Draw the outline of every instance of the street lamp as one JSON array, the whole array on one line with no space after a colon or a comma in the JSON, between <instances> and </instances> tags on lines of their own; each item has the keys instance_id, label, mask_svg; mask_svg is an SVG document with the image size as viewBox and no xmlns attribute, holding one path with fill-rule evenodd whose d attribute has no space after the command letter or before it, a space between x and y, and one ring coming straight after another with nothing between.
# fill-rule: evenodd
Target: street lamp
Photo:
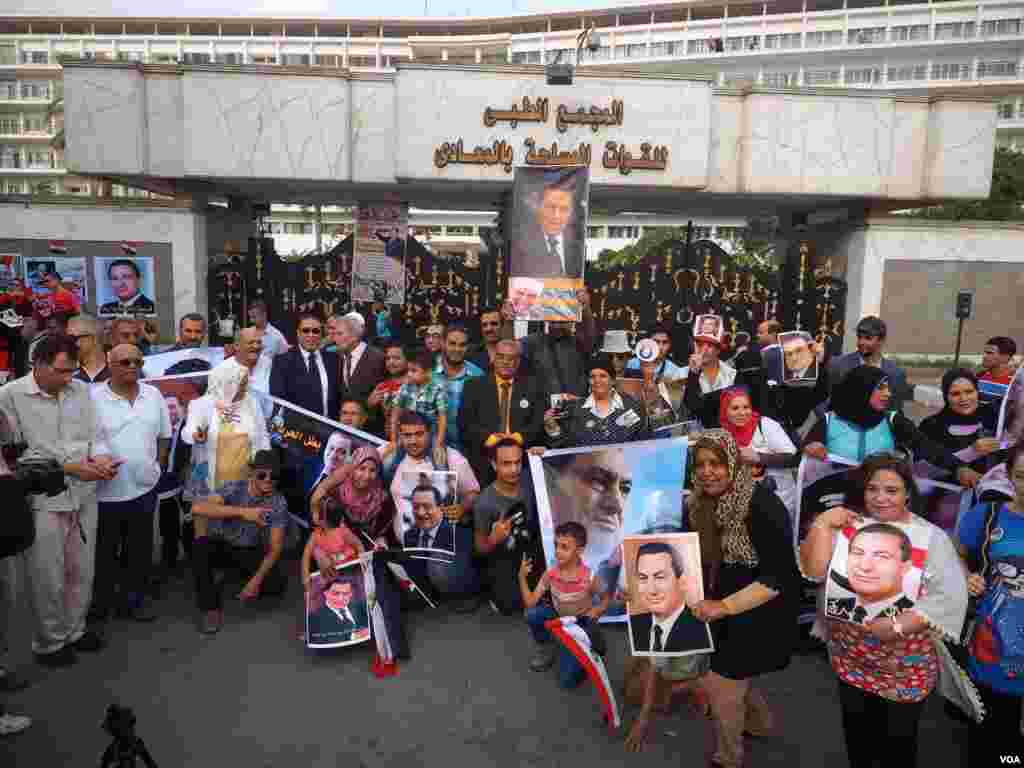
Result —
<instances>
[{"instance_id":1,"label":"street lamp","mask_svg":"<svg viewBox=\"0 0 1024 768\"><path fill-rule=\"evenodd\" d=\"M546 81L548 85L572 85L573 81L574 68L571 63L561 63L563 51L560 48L554 60L545 66ZM590 28L582 30L576 38L576 66L580 65L580 57L585 46L592 54L600 49L600 40L595 31L593 23Z\"/></svg>"}]
</instances>

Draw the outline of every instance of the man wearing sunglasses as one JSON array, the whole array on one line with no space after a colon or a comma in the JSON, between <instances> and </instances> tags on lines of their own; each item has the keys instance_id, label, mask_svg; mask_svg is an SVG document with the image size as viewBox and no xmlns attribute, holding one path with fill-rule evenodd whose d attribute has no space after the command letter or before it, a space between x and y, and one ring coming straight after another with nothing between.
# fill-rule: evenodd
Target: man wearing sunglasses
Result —
<instances>
[{"instance_id":1,"label":"man wearing sunglasses","mask_svg":"<svg viewBox=\"0 0 1024 768\"><path fill-rule=\"evenodd\" d=\"M323 334L323 322L314 312L304 312L299 315L297 329L298 347L274 357L270 377L270 393L274 396L334 421L339 415L339 364L337 354L321 349Z\"/></svg>"},{"instance_id":2,"label":"man wearing sunglasses","mask_svg":"<svg viewBox=\"0 0 1024 768\"><path fill-rule=\"evenodd\" d=\"M152 622L156 617L146 596L152 561L152 542L158 483L166 467L172 430L167 403L157 388L139 381L143 363L141 350L134 345L118 344L108 354L111 377L105 384L95 385L92 392L100 438L122 464L116 476L97 484L98 520L96 551L96 576L92 616L104 625L114 612L141 622ZM116 599L118 581L120 585L120 597Z\"/></svg>"},{"instance_id":3,"label":"man wearing sunglasses","mask_svg":"<svg viewBox=\"0 0 1024 768\"><path fill-rule=\"evenodd\" d=\"M286 575L280 561L289 518L286 500L275 488L281 470L276 456L271 450L259 450L251 461L249 479L224 483L216 494L193 502L193 515L207 518L207 535L196 537L192 557L199 608L203 612L202 633L215 635L223 624L223 605L221 587L214 581L214 567L228 567L240 571L246 581L238 597L242 601L283 594L286 587Z\"/></svg>"}]
</instances>

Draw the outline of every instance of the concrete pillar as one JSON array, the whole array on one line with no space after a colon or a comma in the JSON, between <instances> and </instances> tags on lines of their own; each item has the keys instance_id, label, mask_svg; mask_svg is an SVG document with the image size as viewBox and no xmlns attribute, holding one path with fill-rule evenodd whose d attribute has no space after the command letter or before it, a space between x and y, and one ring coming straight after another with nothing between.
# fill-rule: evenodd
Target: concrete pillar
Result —
<instances>
[{"instance_id":1,"label":"concrete pillar","mask_svg":"<svg viewBox=\"0 0 1024 768\"><path fill-rule=\"evenodd\" d=\"M315 252L318 254L322 253L323 220L322 219L322 206L318 204L314 206L313 228L315 243Z\"/></svg>"}]
</instances>

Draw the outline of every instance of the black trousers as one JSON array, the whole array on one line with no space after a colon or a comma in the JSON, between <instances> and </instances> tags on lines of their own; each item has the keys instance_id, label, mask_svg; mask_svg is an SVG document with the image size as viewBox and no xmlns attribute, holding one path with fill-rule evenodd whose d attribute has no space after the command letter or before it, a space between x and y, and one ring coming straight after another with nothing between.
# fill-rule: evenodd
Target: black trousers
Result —
<instances>
[{"instance_id":1,"label":"black trousers","mask_svg":"<svg viewBox=\"0 0 1024 768\"><path fill-rule=\"evenodd\" d=\"M1000 765L1000 756L1013 755L1024 761L1024 737L1021 733L1022 698L998 692L977 682L975 684L985 708L986 715L982 723L969 722L968 738L969 754L978 761L978 766Z\"/></svg>"},{"instance_id":2,"label":"black trousers","mask_svg":"<svg viewBox=\"0 0 1024 768\"><path fill-rule=\"evenodd\" d=\"M265 550L260 547L238 547L220 539L213 539L206 537L199 537L193 542L192 561L198 605L201 611L221 609L223 605L221 586L214 582L214 571L217 567L240 571L246 583L258 570L265 556ZM261 586L260 596L274 596L283 594L287 588L286 575L280 558L265 577Z\"/></svg>"},{"instance_id":3,"label":"black trousers","mask_svg":"<svg viewBox=\"0 0 1024 768\"><path fill-rule=\"evenodd\" d=\"M838 680L843 729L850 768L916 768L918 727L925 700L912 703L893 702Z\"/></svg>"},{"instance_id":4,"label":"black trousers","mask_svg":"<svg viewBox=\"0 0 1024 768\"><path fill-rule=\"evenodd\" d=\"M186 502L174 499L168 499L159 502L159 527L161 538L161 565L168 570L174 569L182 552L185 557L190 557L191 553L194 528L192 522L183 522L181 518L190 505Z\"/></svg>"},{"instance_id":5,"label":"black trousers","mask_svg":"<svg viewBox=\"0 0 1024 768\"><path fill-rule=\"evenodd\" d=\"M95 575L93 605L95 611L101 615L114 611L116 587L121 584L121 602L135 608L145 593L152 564L154 516L157 496L155 490L137 498L121 502L99 502L95 562Z\"/></svg>"}]
</instances>

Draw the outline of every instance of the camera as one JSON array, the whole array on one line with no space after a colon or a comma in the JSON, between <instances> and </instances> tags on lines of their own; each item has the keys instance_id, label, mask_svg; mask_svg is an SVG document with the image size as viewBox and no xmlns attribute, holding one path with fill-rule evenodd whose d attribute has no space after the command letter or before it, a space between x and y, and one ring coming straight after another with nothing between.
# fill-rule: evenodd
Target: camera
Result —
<instances>
[{"instance_id":1,"label":"camera","mask_svg":"<svg viewBox=\"0 0 1024 768\"><path fill-rule=\"evenodd\" d=\"M57 461L43 456L33 451L28 451L23 454L16 464L15 476L23 485L25 495L40 495L55 496L65 491L66 487L63 469Z\"/></svg>"}]
</instances>

